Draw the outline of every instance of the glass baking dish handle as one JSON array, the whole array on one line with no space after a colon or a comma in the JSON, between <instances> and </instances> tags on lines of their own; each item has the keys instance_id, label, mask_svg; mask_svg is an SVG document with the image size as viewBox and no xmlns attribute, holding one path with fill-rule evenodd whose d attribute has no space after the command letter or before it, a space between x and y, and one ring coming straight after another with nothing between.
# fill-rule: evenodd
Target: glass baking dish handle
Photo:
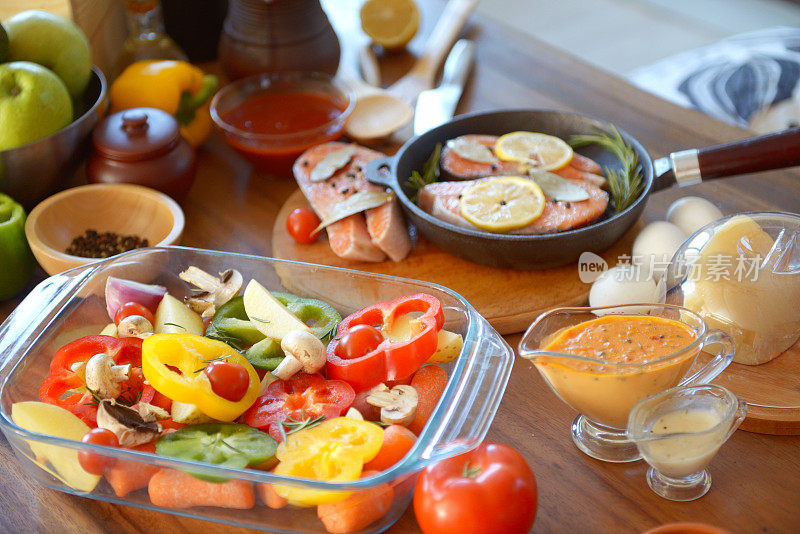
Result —
<instances>
[{"instance_id":1,"label":"glass baking dish handle","mask_svg":"<svg viewBox=\"0 0 800 534\"><path fill-rule=\"evenodd\" d=\"M93 274L94 266L74 269L48 278L37 285L14 310L0 326L0 382L2 382L17 362L10 361L13 354L20 360L26 353L25 347L29 347L38 336L49 328L57 313L65 305L67 300L75 296L77 288Z\"/></svg>"},{"instance_id":2,"label":"glass baking dish handle","mask_svg":"<svg viewBox=\"0 0 800 534\"><path fill-rule=\"evenodd\" d=\"M514 351L481 315L472 310L477 328L474 344L469 354L460 356L465 359L465 366L459 374L460 378L450 398L445 398L431 416L431 422L439 420L437 424L428 426L420 436L420 441L431 443L421 451L417 464L419 468L442 459L454 456L473 449L484 439L500 403L511 372L514 360ZM453 374L458 373L458 365Z\"/></svg>"}]
</instances>

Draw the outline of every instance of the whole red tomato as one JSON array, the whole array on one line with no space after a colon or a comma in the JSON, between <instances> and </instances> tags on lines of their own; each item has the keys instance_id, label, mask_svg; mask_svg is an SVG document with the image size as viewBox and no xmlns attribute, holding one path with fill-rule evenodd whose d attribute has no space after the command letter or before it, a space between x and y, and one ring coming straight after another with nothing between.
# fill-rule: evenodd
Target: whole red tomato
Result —
<instances>
[{"instance_id":1,"label":"whole red tomato","mask_svg":"<svg viewBox=\"0 0 800 534\"><path fill-rule=\"evenodd\" d=\"M82 468L89 473L96 475L103 475L108 467L112 467L116 462L116 458L105 456L88 451L80 451L77 453L79 462ZM117 437L112 431L102 428L93 428L82 437L82 442L97 445L102 445L112 447L119 447L119 442Z\"/></svg>"},{"instance_id":2,"label":"whole red tomato","mask_svg":"<svg viewBox=\"0 0 800 534\"><path fill-rule=\"evenodd\" d=\"M298 242L304 244L312 243L318 239L319 231L314 232L320 223L320 220L314 212L306 208L297 208L287 217L286 224L288 233Z\"/></svg>"},{"instance_id":3,"label":"whole red tomato","mask_svg":"<svg viewBox=\"0 0 800 534\"><path fill-rule=\"evenodd\" d=\"M528 532L534 522L537 508L537 488L535 478L525 459L515 450L503 444L484 443L474 450L439 462L424 469L417 480L413 503L417 520L424 534L512 534Z\"/></svg>"},{"instance_id":4,"label":"whole red tomato","mask_svg":"<svg viewBox=\"0 0 800 534\"><path fill-rule=\"evenodd\" d=\"M247 369L240 364L222 361L213 361L207 365L204 371L208 378L212 390L216 395L233 402L238 402L246 395L250 382L250 378Z\"/></svg>"}]
</instances>

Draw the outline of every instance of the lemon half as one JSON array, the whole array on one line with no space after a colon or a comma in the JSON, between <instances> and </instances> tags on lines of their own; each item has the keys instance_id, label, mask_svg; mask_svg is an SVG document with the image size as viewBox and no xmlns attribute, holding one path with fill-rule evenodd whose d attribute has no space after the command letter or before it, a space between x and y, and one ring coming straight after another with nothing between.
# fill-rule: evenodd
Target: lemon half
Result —
<instances>
[{"instance_id":1,"label":"lemon half","mask_svg":"<svg viewBox=\"0 0 800 534\"><path fill-rule=\"evenodd\" d=\"M362 29L375 43L389 50L403 48L415 35L419 26L419 12L414 0L367 0L360 9L360 16Z\"/></svg>"},{"instance_id":2,"label":"lemon half","mask_svg":"<svg viewBox=\"0 0 800 534\"><path fill-rule=\"evenodd\" d=\"M566 142L557 137L545 134L525 131L518 131L499 136L494 148L495 153L501 160L512 161L529 164L535 168L547 171L556 170L564 167L570 163L573 157L573 150Z\"/></svg>"},{"instance_id":3,"label":"lemon half","mask_svg":"<svg viewBox=\"0 0 800 534\"><path fill-rule=\"evenodd\" d=\"M469 187L462 193L460 201L462 216L468 221L481 229L493 232L503 232L521 228L530 224L541 216L545 203L545 197L540 187L533 181L517 176L491 178L481 181Z\"/></svg>"}]
</instances>

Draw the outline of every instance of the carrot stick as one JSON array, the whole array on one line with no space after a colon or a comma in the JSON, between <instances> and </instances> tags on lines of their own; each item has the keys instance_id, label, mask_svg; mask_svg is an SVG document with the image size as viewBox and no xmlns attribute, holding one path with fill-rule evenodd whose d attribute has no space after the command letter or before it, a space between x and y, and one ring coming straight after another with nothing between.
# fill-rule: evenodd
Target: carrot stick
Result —
<instances>
[{"instance_id":1,"label":"carrot stick","mask_svg":"<svg viewBox=\"0 0 800 534\"><path fill-rule=\"evenodd\" d=\"M417 410L414 421L407 427L413 432L419 436L439 400L447 384L447 372L442 368L435 365L427 365L418 370L414 375L411 382L412 387L414 387L418 394L418 403Z\"/></svg>"},{"instance_id":2,"label":"carrot stick","mask_svg":"<svg viewBox=\"0 0 800 534\"><path fill-rule=\"evenodd\" d=\"M416 435L407 428L400 425L390 425L384 429L384 436L382 444L377 456L363 466L365 470L383 471L396 464L409 451L416 441Z\"/></svg>"},{"instance_id":3,"label":"carrot stick","mask_svg":"<svg viewBox=\"0 0 800 534\"><path fill-rule=\"evenodd\" d=\"M123 497L131 492L148 486L150 479L161 468L144 462L125 460L118 460L116 464L106 470L105 477L118 497ZM154 442L144 444L131 448L143 452L155 453L155 446Z\"/></svg>"},{"instance_id":4,"label":"carrot stick","mask_svg":"<svg viewBox=\"0 0 800 534\"><path fill-rule=\"evenodd\" d=\"M150 499L154 505L170 508L188 508L196 506L213 506L225 508L244 509L252 508L255 503L255 494L251 483L240 480L232 480L221 483L204 481L182 471L171 469L160 469L150 480L148 487Z\"/></svg>"},{"instance_id":5,"label":"carrot stick","mask_svg":"<svg viewBox=\"0 0 800 534\"><path fill-rule=\"evenodd\" d=\"M317 515L322 521L327 531L332 534L345 534L358 531L384 516L390 510L394 497L394 490L389 484L385 483L378 486L355 492L342 501L336 503L317 506ZM376 472L365 471L361 477L373 476Z\"/></svg>"},{"instance_id":6,"label":"carrot stick","mask_svg":"<svg viewBox=\"0 0 800 534\"><path fill-rule=\"evenodd\" d=\"M279 509L287 506L288 500L277 494L271 484L267 483L260 483L256 485L256 491L262 502L272 509Z\"/></svg>"}]
</instances>

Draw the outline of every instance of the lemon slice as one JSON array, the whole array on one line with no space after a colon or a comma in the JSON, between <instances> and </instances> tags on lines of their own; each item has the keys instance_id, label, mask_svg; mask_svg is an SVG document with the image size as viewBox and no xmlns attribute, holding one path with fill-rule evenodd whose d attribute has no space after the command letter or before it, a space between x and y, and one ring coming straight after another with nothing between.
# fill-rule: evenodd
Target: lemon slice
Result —
<instances>
[{"instance_id":1,"label":"lemon slice","mask_svg":"<svg viewBox=\"0 0 800 534\"><path fill-rule=\"evenodd\" d=\"M531 223L541 216L545 203L545 197L540 187L533 181L517 176L491 178L481 181L464 190L460 200L462 216L469 222L482 229L493 232L503 232L524 227Z\"/></svg>"},{"instance_id":2,"label":"lemon slice","mask_svg":"<svg viewBox=\"0 0 800 534\"><path fill-rule=\"evenodd\" d=\"M496 156L505 161L513 161L529 164L535 168L547 171L556 170L564 167L570 163L573 157L573 150L566 142L557 137L540 133L521 131L504 134L497 140L494 148Z\"/></svg>"},{"instance_id":3,"label":"lemon slice","mask_svg":"<svg viewBox=\"0 0 800 534\"><path fill-rule=\"evenodd\" d=\"M376 43L389 50L404 47L415 35L419 26L419 12L417 6L413 0L367 0L360 9L360 15L362 30Z\"/></svg>"}]
</instances>

